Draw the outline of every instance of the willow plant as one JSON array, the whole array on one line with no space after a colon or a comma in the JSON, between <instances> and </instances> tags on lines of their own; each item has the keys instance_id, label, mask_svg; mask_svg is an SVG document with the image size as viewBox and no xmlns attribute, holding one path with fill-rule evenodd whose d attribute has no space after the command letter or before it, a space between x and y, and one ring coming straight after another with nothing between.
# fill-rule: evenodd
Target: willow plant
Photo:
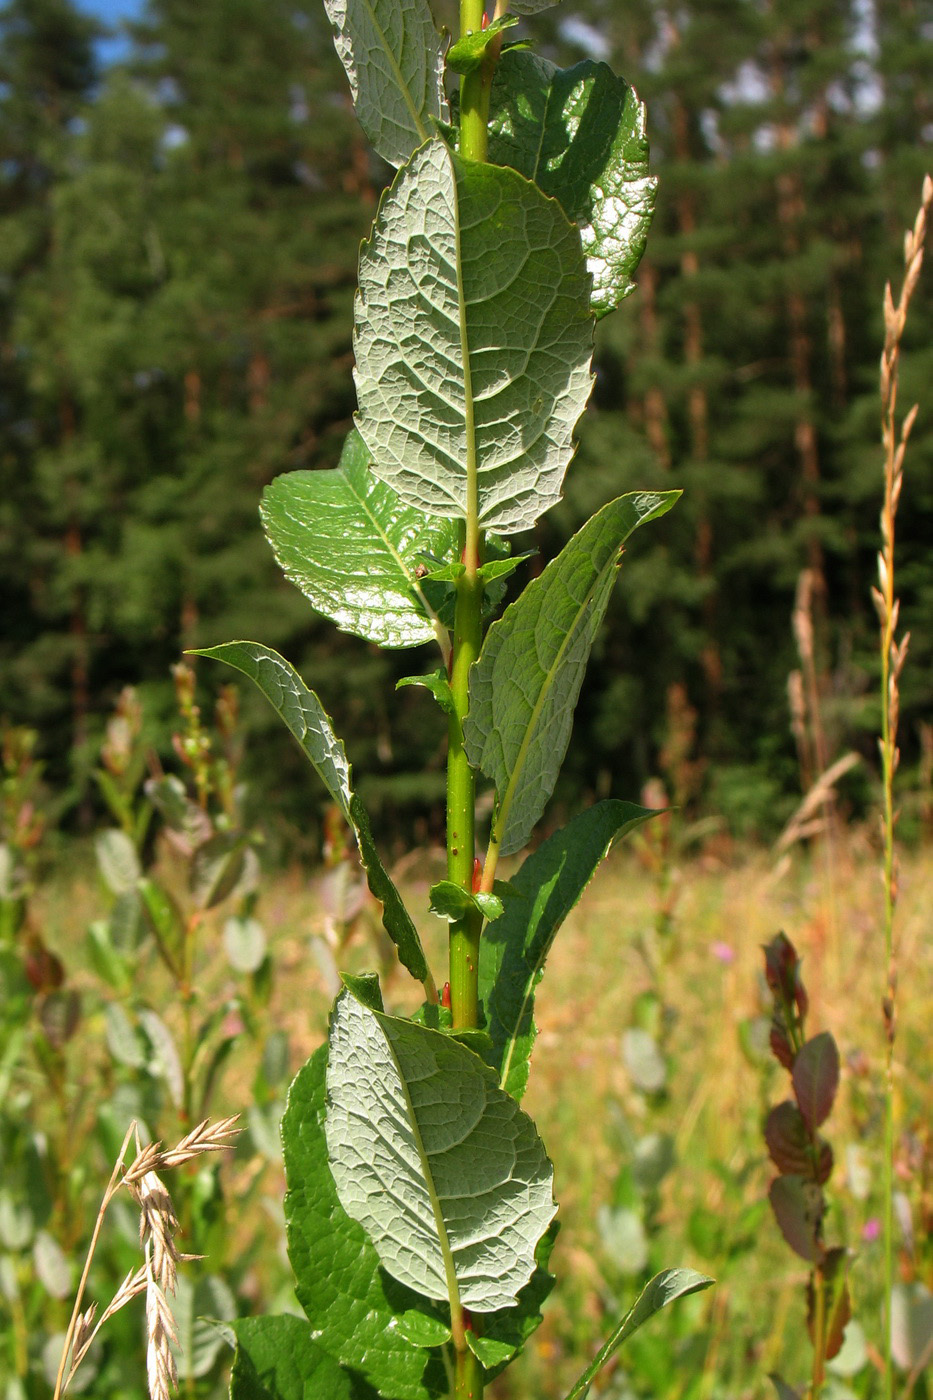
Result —
<instances>
[{"instance_id":1,"label":"willow plant","mask_svg":"<svg viewBox=\"0 0 933 1400\"><path fill-rule=\"evenodd\" d=\"M291 1086L283 1127L288 1244L304 1318L259 1317L237 1323L232 1396L291 1399L311 1392L348 1398L362 1380L388 1400L478 1397L537 1327L553 1279L546 1266L556 1231L552 1167L533 1123L520 1106L535 1037L534 998L554 936L611 845L652 815L624 800L601 801L540 844L506 884L497 879L499 860L525 848L557 780L588 658L615 581L622 547L635 528L668 512L678 493L630 493L604 505L499 616L507 578L522 562L509 545L557 501L574 450L573 431L590 393L594 323L630 292L655 200L641 106L633 89L599 62L559 70L510 31L549 0L515 0L512 14L483 15L482 0L461 0L461 34L446 50L425 0L324 0L360 121L380 156L397 168L360 255L354 334L358 415L336 469L280 476L264 493L263 525L283 570L336 626L385 648L437 645L438 669L407 680L428 687L448 722L447 877L431 889L431 910L449 924L449 974L435 981L411 915L379 857L345 752L320 701L282 656L255 642L234 642L204 651L248 675L274 705L355 834L359 855L401 963L424 988L423 1008L410 1020L386 1013L377 977L344 978L326 1041ZM663 1304L710 1281L689 1270L671 1269L654 1278L573 1387L577 1397L624 1338ZM484 860L477 860L475 785L479 773L496 788Z\"/></svg>"}]
</instances>

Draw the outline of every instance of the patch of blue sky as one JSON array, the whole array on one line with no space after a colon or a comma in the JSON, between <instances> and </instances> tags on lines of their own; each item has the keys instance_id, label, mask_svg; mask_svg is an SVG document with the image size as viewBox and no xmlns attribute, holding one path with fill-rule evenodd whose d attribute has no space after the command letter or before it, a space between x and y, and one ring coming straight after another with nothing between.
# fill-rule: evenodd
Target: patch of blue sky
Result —
<instances>
[{"instance_id":1,"label":"patch of blue sky","mask_svg":"<svg viewBox=\"0 0 933 1400\"><path fill-rule=\"evenodd\" d=\"M78 8L99 21L114 32L99 41L97 47L98 60L105 65L119 62L127 56L129 46L126 36L119 31L122 22L141 18L146 8L145 0L77 0Z\"/></svg>"}]
</instances>

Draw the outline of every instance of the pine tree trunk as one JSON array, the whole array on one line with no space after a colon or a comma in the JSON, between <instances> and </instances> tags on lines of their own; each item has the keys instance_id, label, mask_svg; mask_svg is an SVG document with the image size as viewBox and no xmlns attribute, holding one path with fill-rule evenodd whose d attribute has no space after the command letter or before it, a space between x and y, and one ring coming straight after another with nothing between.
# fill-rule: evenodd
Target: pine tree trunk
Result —
<instances>
[{"instance_id":1,"label":"pine tree trunk","mask_svg":"<svg viewBox=\"0 0 933 1400\"><path fill-rule=\"evenodd\" d=\"M639 266L639 289L640 353L651 359L660 359L660 346L656 303L657 273L653 264L646 257ZM660 465L666 470L670 470L671 462L668 435L668 416L666 402L661 388L655 383L648 386L644 394L643 403L644 426L647 439Z\"/></svg>"}]
</instances>

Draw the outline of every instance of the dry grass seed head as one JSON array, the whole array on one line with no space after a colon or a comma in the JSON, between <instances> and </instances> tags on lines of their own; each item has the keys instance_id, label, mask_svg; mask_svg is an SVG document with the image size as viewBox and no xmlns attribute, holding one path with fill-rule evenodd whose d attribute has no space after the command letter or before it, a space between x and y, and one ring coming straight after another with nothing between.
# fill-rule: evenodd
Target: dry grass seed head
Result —
<instances>
[{"instance_id":1,"label":"dry grass seed head","mask_svg":"<svg viewBox=\"0 0 933 1400\"><path fill-rule=\"evenodd\" d=\"M236 1125L237 1115L214 1121L204 1120L188 1133L172 1148L163 1150L159 1142L149 1144L144 1148L140 1147L137 1138L137 1156L124 1173L123 1179L125 1184L130 1185L141 1180L149 1173L180 1166L204 1153L226 1150L234 1146L236 1137L241 1130Z\"/></svg>"},{"instance_id":2,"label":"dry grass seed head","mask_svg":"<svg viewBox=\"0 0 933 1400\"><path fill-rule=\"evenodd\" d=\"M170 1400L172 1389L177 1386L177 1371L170 1343L178 1341L172 1311L167 1297L156 1279L149 1244L147 1243L147 1270L146 1307L147 1337L147 1378L150 1400Z\"/></svg>"},{"instance_id":3,"label":"dry grass seed head","mask_svg":"<svg viewBox=\"0 0 933 1400\"><path fill-rule=\"evenodd\" d=\"M103 1201L76 1300L55 1387L55 1397L64 1394L98 1332L105 1321L138 1294L146 1292L147 1344L147 1376L150 1400L167 1400L178 1381L171 1343L178 1340L169 1298L175 1291L178 1264L203 1257L179 1252L174 1237L180 1225L170 1194L156 1171L182 1165L205 1153L232 1148L239 1131L235 1115L211 1122L204 1119L172 1148L163 1151L159 1142L141 1147L135 1123L128 1130ZM142 1267L128 1275L95 1325L96 1304L80 1313L81 1298L104 1213L117 1188L122 1185L128 1190L140 1210L140 1240L146 1257ZM136 1155L129 1167L124 1168L121 1161L133 1133L136 1139Z\"/></svg>"}]
</instances>

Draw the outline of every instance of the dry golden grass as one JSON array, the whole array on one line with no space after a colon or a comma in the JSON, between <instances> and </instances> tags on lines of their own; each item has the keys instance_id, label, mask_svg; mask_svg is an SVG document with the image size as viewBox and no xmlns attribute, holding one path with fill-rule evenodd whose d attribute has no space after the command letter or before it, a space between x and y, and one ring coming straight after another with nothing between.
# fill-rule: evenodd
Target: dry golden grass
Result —
<instances>
[{"instance_id":1,"label":"dry golden grass","mask_svg":"<svg viewBox=\"0 0 933 1400\"><path fill-rule=\"evenodd\" d=\"M553 1262L560 1282L528 1355L499 1384L500 1394L555 1396L566 1392L586 1354L637 1288L602 1251L597 1220L624 1159L618 1124L625 1120L635 1136L661 1130L675 1137L678 1161L662 1188L651 1264L689 1264L719 1276L718 1288L676 1311L702 1338L702 1396L765 1396L768 1372L804 1349L802 1288L807 1269L788 1251L767 1213L758 1224L754 1248L718 1260L699 1256L689 1239L688 1221L699 1205L717 1212L730 1239L745 1208L765 1198L771 1174L759 1131L766 1105L787 1096L782 1071L748 1061L738 1045L742 1023L762 1013L761 945L783 928L804 957L804 974L811 998L810 1033L829 1028L837 1039L844 1061L843 1088L827 1129L837 1157L828 1192L837 1204L831 1231L859 1251L855 1268L856 1314L875 1335L881 1246L860 1241L865 1219L876 1211L880 1174L885 970L881 937L883 898L877 849L868 833L855 832L839 842L834 897L824 889L825 864L798 845L777 865L773 853L726 851L684 861L677 870L673 935L660 965L658 991L673 1016L666 1045L671 1067L667 1095L651 1107L630 1085L619 1046L638 997L653 985L642 944L651 941L657 913L656 888L632 844L614 851L559 934L538 998L539 1032L526 1104L555 1162L562 1231ZM325 914L314 879L295 871L266 883L259 912L269 932L275 972L267 1023L291 1035L293 1071L324 1037L330 1000L310 943L324 928ZM903 852L898 917L902 975L896 1073L901 1126L929 1130L931 1060L928 1026L933 1023L933 941L930 937L933 849ZM234 1059L211 1112L236 1112L247 1106L257 1051L245 1045ZM410 908L426 910L428 887L443 869L440 854L406 862L399 876ZM352 971L379 964L375 909L368 909L340 959ZM207 929L201 995L209 1002L234 986L218 938ZM49 933L70 924L73 960L75 911L98 896L71 881L67 897L46 895ZM439 984L443 982L445 926L425 913L421 930ZM389 1007L406 1013L418 1005L421 989L399 971L385 988ZM858 1146L873 1182L868 1200L858 1199L846 1174L846 1147ZM172 1024L175 1010L165 1005L158 966L145 973L146 994ZM268 1229L264 1219L238 1219L237 1233ZM282 1189L273 1168L267 1168L271 1193Z\"/></svg>"}]
</instances>

